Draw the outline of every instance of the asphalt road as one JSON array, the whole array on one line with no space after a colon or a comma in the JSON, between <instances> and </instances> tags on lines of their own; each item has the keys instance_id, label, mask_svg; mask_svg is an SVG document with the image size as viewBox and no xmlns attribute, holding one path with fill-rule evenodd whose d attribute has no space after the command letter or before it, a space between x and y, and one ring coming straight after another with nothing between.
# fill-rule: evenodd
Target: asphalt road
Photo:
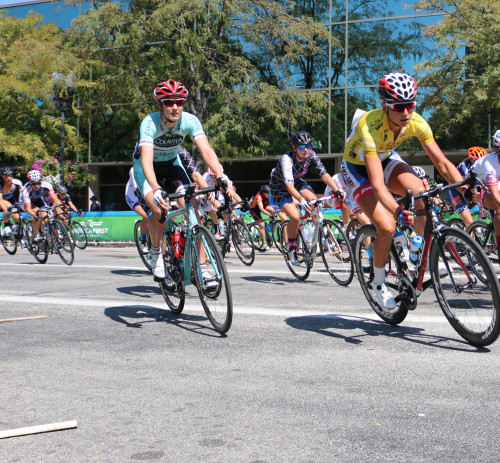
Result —
<instances>
[{"instance_id":1,"label":"asphalt road","mask_svg":"<svg viewBox=\"0 0 500 463\"><path fill-rule=\"evenodd\" d=\"M41 316L45 318L0 323L1 371L0 430L77 420L78 428L0 440L0 462L243 462L498 462L500 453L499 387L500 383L500 341L484 349L473 348L457 335L442 314L430 289L420 297L418 306L400 326L392 327L380 321L368 306L356 280L347 288L339 287L323 271L319 260L307 282L299 282L289 273L281 257L274 253L258 255L253 267L244 267L233 254L227 258L235 309L233 325L225 337L215 332L204 315L193 287L189 287L185 310L179 317L168 312L160 292L132 248L91 248L77 253L74 265L67 267L54 255L42 266L23 250L13 257L0 250L0 319Z\"/></svg>"}]
</instances>

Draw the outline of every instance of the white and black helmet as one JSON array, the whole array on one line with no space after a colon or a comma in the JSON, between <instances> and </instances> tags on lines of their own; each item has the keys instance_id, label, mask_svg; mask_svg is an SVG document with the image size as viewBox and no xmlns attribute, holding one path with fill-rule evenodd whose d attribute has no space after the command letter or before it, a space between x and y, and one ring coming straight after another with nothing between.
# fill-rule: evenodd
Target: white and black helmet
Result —
<instances>
[{"instance_id":1,"label":"white and black helmet","mask_svg":"<svg viewBox=\"0 0 500 463\"><path fill-rule=\"evenodd\" d=\"M500 129L496 131L492 137L493 144L496 148L500 148Z\"/></svg>"}]
</instances>

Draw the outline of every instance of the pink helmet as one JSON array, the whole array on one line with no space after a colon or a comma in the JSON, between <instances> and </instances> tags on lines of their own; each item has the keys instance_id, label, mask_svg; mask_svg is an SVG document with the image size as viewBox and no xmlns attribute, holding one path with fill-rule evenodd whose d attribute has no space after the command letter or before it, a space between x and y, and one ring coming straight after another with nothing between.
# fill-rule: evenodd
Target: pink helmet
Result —
<instances>
[{"instance_id":1,"label":"pink helmet","mask_svg":"<svg viewBox=\"0 0 500 463\"><path fill-rule=\"evenodd\" d=\"M161 82L155 89L154 92L154 96L157 101L161 101L172 97L185 100L189 93L188 91L181 82L175 81L173 79L169 79L166 81Z\"/></svg>"}]
</instances>

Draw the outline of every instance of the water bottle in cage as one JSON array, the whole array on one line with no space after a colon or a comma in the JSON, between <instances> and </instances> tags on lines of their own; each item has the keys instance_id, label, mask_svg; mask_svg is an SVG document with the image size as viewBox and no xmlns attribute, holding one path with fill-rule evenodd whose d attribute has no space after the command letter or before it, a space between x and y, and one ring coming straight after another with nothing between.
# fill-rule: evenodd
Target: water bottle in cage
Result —
<instances>
[{"instance_id":1,"label":"water bottle in cage","mask_svg":"<svg viewBox=\"0 0 500 463\"><path fill-rule=\"evenodd\" d=\"M416 263L418 259L418 255L422 245L423 241L423 237L417 235L412 239L410 247L410 260L414 263Z\"/></svg>"}]
</instances>

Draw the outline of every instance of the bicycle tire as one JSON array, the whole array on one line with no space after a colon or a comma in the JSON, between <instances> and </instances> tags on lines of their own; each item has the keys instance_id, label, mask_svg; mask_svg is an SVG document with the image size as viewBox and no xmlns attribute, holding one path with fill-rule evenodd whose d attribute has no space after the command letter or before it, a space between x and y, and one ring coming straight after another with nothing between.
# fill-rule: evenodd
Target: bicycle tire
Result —
<instances>
[{"instance_id":1,"label":"bicycle tire","mask_svg":"<svg viewBox=\"0 0 500 463\"><path fill-rule=\"evenodd\" d=\"M324 220L321 230L319 246L323 262L329 274L336 283L343 286L348 286L352 281L354 277L354 262L351 245L341 227L338 226L336 222L329 220Z\"/></svg>"},{"instance_id":2,"label":"bicycle tire","mask_svg":"<svg viewBox=\"0 0 500 463\"><path fill-rule=\"evenodd\" d=\"M12 224L10 220L8 225L2 219L0 230L0 240L6 252L10 255L16 254L17 250L17 232L15 235L13 230L9 236L4 236L4 230L7 225L12 229Z\"/></svg>"},{"instance_id":3,"label":"bicycle tire","mask_svg":"<svg viewBox=\"0 0 500 463\"><path fill-rule=\"evenodd\" d=\"M140 227L141 221L136 221L134 227L134 239L137 251L141 260L147 269L151 272L150 258L150 254L151 244L149 234L149 228L147 232L147 237L148 253L143 253L140 244L140 240L141 234Z\"/></svg>"},{"instance_id":4,"label":"bicycle tire","mask_svg":"<svg viewBox=\"0 0 500 463\"><path fill-rule=\"evenodd\" d=\"M431 276L436 297L445 316L456 332L472 345L484 347L492 343L498 338L500 332L500 286L494 270L490 261L484 253L478 243L462 230L451 228L442 229L439 235L435 235L431 244L429 260ZM448 273L444 276L439 273L438 261L446 262ZM483 283L482 279L476 278L469 272L474 267L473 273L482 272L488 284ZM440 254L438 240L444 246L444 258Z\"/></svg>"},{"instance_id":5,"label":"bicycle tire","mask_svg":"<svg viewBox=\"0 0 500 463\"><path fill-rule=\"evenodd\" d=\"M400 301L394 309L385 309L378 304L372 285L373 275L373 267L372 260L366 250L365 240L369 239L373 244L377 234L374 225L364 225L358 231L355 241L353 252L357 275L363 292L368 302L377 315L388 324L395 325L400 324L406 317L408 313L408 309L405 304ZM391 249L388 262L386 266L386 283L389 289L398 289L398 276L399 272L394 246L391 246Z\"/></svg>"},{"instance_id":6,"label":"bicycle tire","mask_svg":"<svg viewBox=\"0 0 500 463\"><path fill-rule=\"evenodd\" d=\"M39 234L43 239L38 243L33 243L34 231L32 222L28 222L25 229L26 233L26 244L28 251L32 254L36 261L42 264L46 263L48 259L48 244L46 238L44 234Z\"/></svg>"},{"instance_id":7,"label":"bicycle tire","mask_svg":"<svg viewBox=\"0 0 500 463\"><path fill-rule=\"evenodd\" d=\"M251 234L247 226L243 221L237 219L233 221L231 230L232 236L232 240L236 253L243 264L250 266L254 263L255 257L255 248Z\"/></svg>"},{"instance_id":8,"label":"bicycle tire","mask_svg":"<svg viewBox=\"0 0 500 463\"><path fill-rule=\"evenodd\" d=\"M167 270L168 269L171 282L167 284L165 280L160 280L159 283L160 290L164 299L172 313L176 314L180 314L183 310L185 303L185 287L183 281L183 276L180 270L177 259L174 254L173 246L168 233L164 233L162 247Z\"/></svg>"},{"instance_id":9,"label":"bicycle tire","mask_svg":"<svg viewBox=\"0 0 500 463\"><path fill-rule=\"evenodd\" d=\"M465 226L464 223L461 218L452 218L446 221L446 226L459 229L464 230Z\"/></svg>"},{"instance_id":10,"label":"bicycle tire","mask_svg":"<svg viewBox=\"0 0 500 463\"><path fill-rule=\"evenodd\" d=\"M259 251L263 251L264 243L260 234L260 226L256 222L249 224L249 230L252 237L253 242L255 249Z\"/></svg>"},{"instance_id":11,"label":"bicycle tire","mask_svg":"<svg viewBox=\"0 0 500 463\"><path fill-rule=\"evenodd\" d=\"M74 240L75 245L78 249L82 250L86 249L88 243L88 239L86 231L84 227L80 223L75 221L70 221L70 227Z\"/></svg>"},{"instance_id":12,"label":"bicycle tire","mask_svg":"<svg viewBox=\"0 0 500 463\"><path fill-rule=\"evenodd\" d=\"M49 231L54 251L66 265L71 265L74 261L74 239L72 236L70 228L66 223L55 218L49 225Z\"/></svg>"},{"instance_id":13,"label":"bicycle tire","mask_svg":"<svg viewBox=\"0 0 500 463\"><path fill-rule=\"evenodd\" d=\"M351 244L351 248L354 244L355 239L358 231L361 227L361 224L358 219L355 218L348 223L345 234L348 238Z\"/></svg>"},{"instance_id":14,"label":"bicycle tire","mask_svg":"<svg viewBox=\"0 0 500 463\"><path fill-rule=\"evenodd\" d=\"M282 237L282 245L284 250L283 255L286 264L291 273L299 280L303 281L307 279L313 264L312 261L312 257L309 249L305 243L302 233L299 226L296 242L297 256L299 261L299 265L295 265L291 264L287 250L288 248L288 243L284 243L284 239ZM290 220L283 222L283 227L287 226Z\"/></svg>"},{"instance_id":15,"label":"bicycle tire","mask_svg":"<svg viewBox=\"0 0 500 463\"><path fill-rule=\"evenodd\" d=\"M469 226L467 230L467 234L477 241L480 246L485 252L488 257L492 256L496 258L497 249L494 230L491 224L487 224L486 222L482 221L476 221Z\"/></svg>"},{"instance_id":16,"label":"bicycle tire","mask_svg":"<svg viewBox=\"0 0 500 463\"><path fill-rule=\"evenodd\" d=\"M192 229L193 237L191 244L192 265L194 281L196 285L201 303L210 322L216 331L222 334L226 333L231 327L233 316L233 304L231 287L227 270L219 247L210 231L204 225L197 225ZM199 253L197 247L204 252L206 269L210 276L209 280L202 277L200 265L204 263L199 260ZM216 287L209 286L211 282L217 282Z\"/></svg>"},{"instance_id":17,"label":"bicycle tire","mask_svg":"<svg viewBox=\"0 0 500 463\"><path fill-rule=\"evenodd\" d=\"M271 227L271 235L273 243L277 249L280 253L283 253L282 238L282 223L281 221L273 220Z\"/></svg>"}]
</instances>

